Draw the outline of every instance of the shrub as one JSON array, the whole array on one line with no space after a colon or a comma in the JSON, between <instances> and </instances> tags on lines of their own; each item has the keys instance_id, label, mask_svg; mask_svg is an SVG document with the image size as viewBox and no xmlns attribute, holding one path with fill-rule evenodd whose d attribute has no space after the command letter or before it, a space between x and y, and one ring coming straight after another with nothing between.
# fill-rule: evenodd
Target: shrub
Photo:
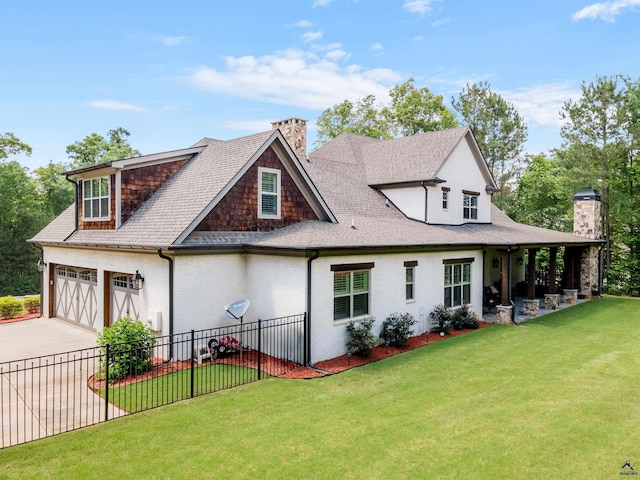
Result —
<instances>
[{"instance_id":1,"label":"shrub","mask_svg":"<svg viewBox=\"0 0 640 480\"><path fill-rule=\"evenodd\" d=\"M104 355L101 357L100 368L103 376L108 362L109 370L107 379L110 383L129 375L135 375L150 370L152 366L152 354L156 339L153 335L151 329L140 322L128 317L121 317L109 327L105 327L97 336L97 341ZM109 344L109 359L106 358L107 344Z\"/></svg>"},{"instance_id":2,"label":"shrub","mask_svg":"<svg viewBox=\"0 0 640 480\"><path fill-rule=\"evenodd\" d=\"M23 302L24 306L28 313L39 313L40 311L40 296L38 295L36 296L26 297Z\"/></svg>"},{"instance_id":3,"label":"shrub","mask_svg":"<svg viewBox=\"0 0 640 480\"><path fill-rule=\"evenodd\" d=\"M392 313L383 323L382 330L380 336L384 342L396 347L404 347L406 344L411 334L411 328L415 323L414 317L408 313L403 314L397 313Z\"/></svg>"},{"instance_id":4,"label":"shrub","mask_svg":"<svg viewBox=\"0 0 640 480\"><path fill-rule=\"evenodd\" d=\"M477 317L474 313L469 311L468 307L465 305L455 310L452 315L452 325L455 330L468 329L477 329L479 326L479 322Z\"/></svg>"},{"instance_id":5,"label":"shrub","mask_svg":"<svg viewBox=\"0 0 640 480\"><path fill-rule=\"evenodd\" d=\"M378 343L376 336L371 332L376 317L370 316L360 320L350 322L346 328L349 338L347 345L349 351L359 356L366 357L371 353L371 351Z\"/></svg>"},{"instance_id":6,"label":"shrub","mask_svg":"<svg viewBox=\"0 0 640 480\"><path fill-rule=\"evenodd\" d=\"M436 306L432 312L431 311L429 315L433 322L432 321L433 330L448 333L452 326L452 314L445 306L441 304Z\"/></svg>"},{"instance_id":7,"label":"shrub","mask_svg":"<svg viewBox=\"0 0 640 480\"><path fill-rule=\"evenodd\" d=\"M7 319L11 319L19 316L23 311L23 303L19 300L11 296L7 296L0 298L0 317Z\"/></svg>"}]
</instances>

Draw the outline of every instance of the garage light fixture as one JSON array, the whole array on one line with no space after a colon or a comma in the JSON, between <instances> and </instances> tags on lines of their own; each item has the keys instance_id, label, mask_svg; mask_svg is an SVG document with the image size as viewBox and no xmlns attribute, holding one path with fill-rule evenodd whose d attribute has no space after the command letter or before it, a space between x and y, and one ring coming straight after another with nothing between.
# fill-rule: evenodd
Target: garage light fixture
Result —
<instances>
[{"instance_id":1,"label":"garage light fixture","mask_svg":"<svg viewBox=\"0 0 640 480\"><path fill-rule=\"evenodd\" d=\"M47 265L47 263L41 258L39 258L37 264L37 268L40 273L44 272Z\"/></svg>"},{"instance_id":2,"label":"garage light fixture","mask_svg":"<svg viewBox=\"0 0 640 480\"><path fill-rule=\"evenodd\" d=\"M134 277L133 280L133 287L135 290L139 290L142 288L144 281L144 277L140 274L138 270L137 269Z\"/></svg>"}]
</instances>

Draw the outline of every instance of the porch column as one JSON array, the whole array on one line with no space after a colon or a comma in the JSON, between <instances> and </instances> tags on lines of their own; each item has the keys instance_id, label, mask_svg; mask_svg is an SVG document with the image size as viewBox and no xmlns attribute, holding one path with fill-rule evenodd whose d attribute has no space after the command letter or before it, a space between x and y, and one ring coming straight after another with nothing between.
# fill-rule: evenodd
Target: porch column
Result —
<instances>
[{"instance_id":1,"label":"porch column","mask_svg":"<svg viewBox=\"0 0 640 480\"><path fill-rule=\"evenodd\" d=\"M575 249L571 247L566 247L565 250L564 274L565 282L564 288L573 289L575 285Z\"/></svg>"},{"instance_id":2,"label":"porch column","mask_svg":"<svg viewBox=\"0 0 640 480\"><path fill-rule=\"evenodd\" d=\"M535 261L537 249L529 248L528 251L528 290L527 294L529 299L535 299Z\"/></svg>"},{"instance_id":3,"label":"porch column","mask_svg":"<svg viewBox=\"0 0 640 480\"><path fill-rule=\"evenodd\" d=\"M510 264L511 258L509 250L500 250L501 260L501 305L505 306L510 305L510 294L509 290L510 280Z\"/></svg>"},{"instance_id":4,"label":"porch column","mask_svg":"<svg viewBox=\"0 0 640 480\"><path fill-rule=\"evenodd\" d=\"M549 262L548 283L549 289L548 294L556 294L556 275L557 261L557 257L558 247L551 247L549 253L550 257Z\"/></svg>"}]
</instances>

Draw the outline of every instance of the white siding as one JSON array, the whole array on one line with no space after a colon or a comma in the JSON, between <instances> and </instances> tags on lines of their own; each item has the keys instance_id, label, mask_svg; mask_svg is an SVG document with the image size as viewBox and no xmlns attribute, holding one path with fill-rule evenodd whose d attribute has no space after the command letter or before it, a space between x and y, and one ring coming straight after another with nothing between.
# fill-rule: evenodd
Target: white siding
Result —
<instances>
[{"instance_id":1,"label":"white siding","mask_svg":"<svg viewBox=\"0 0 640 480\"><path fill-rule=\"evenodd\" d=\"M420 187L391 188L381 190L386 197L408 217L420 221L425 221L425 211L426 201L425 197L427 193L424 188L419 186Z\"/></svg>"}]
</instances>

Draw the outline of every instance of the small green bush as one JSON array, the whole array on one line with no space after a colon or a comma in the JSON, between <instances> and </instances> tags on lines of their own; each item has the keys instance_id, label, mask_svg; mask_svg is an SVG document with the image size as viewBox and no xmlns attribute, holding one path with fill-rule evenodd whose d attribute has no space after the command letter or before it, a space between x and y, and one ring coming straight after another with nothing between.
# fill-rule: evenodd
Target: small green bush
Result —
<instances>
[{"instance_id":1,"label":"small green bush","mask_svg":"<svg viewBox=\"0 0 640 480\"><path fill-rule=\"evenodd\" d=\"M35 313L39 313L40 311L40 296L38 295L36 296L26 297L23 301L24 307L27 311L27 312L32 314Z\"/></svg>"},{"instance_id":2,"label":"small green bush","mask_svg":"<svg viewBox=\"0 0 640 480\"><path fill-rule=\"evenodd\" d=\"M415 323L414 317L408 313L403 314L397 313L392 313L383 323L382 330L380 336L382 340L390 345L401 348L405 346L411 334L411 328Z\"/></svg>"},{"instance_id":3,"label":"small green bush","mask_svg":"<svg viewBox=\"0 0 640 480\"><path fill-rule=\"evenodd\" d=\"M150 328L145 326L140 322L128 317L121 317L110 326L97 333L97 343L101 348L103 355L100 362L100 369L103 376L108 362L109 371L107 380L111 383L128 375L135 375L150 370L152 366L152 353L156 340ZM106 358L107 344L109 344L109 359Z\"/></svg>"},{"instance_id":4,"label":"small green bush","mask_svg":"<svg viewBox=\"0 0 640 480\"><path fill-rule=\"evenodd\" d=\"M449 332L452 327L452 314L445 306L441 304L436 306L432 312L431 311L429 315L433 322L432 321L433 330L438 331L445 333L445 334Z\"/></svg>"},{"instance_id":5,"label":"small green bush","mask_svg":"<svg viewBox=\"0 0 640 480\"><path fill-rule=\"evenodd\" d=\"M0 298L0 317L6 319L10 319L15 318L21 315L23 311L23 303L19 300L11 296L8 296Z\"/></svg>"},{"instance_id":6,"label":"small green bush","mask_svg":"<svg viewBox=\"0 0 640 480\"><path fill-rule=\"evenodd\" d=\"M349 338L347 346L350 352L362 357L366 357L370 355L371 351L378 343L376 336L372 332L372 328L376 317L370 316L360 320L350 322L346 328Z\"/></svg>"},{"instance_id":7,"label":"small green bush","mask_svg":"<svg viewBox=\"0 0 640 480\"><path fill-rule=\"evenodd\" d=\"M477 329L479 326L479 322L477 317L474 313L469 311L468 307L465 305L453 311L451 322L454 330L469 329Z\"/></svg>"}]
</instances>

